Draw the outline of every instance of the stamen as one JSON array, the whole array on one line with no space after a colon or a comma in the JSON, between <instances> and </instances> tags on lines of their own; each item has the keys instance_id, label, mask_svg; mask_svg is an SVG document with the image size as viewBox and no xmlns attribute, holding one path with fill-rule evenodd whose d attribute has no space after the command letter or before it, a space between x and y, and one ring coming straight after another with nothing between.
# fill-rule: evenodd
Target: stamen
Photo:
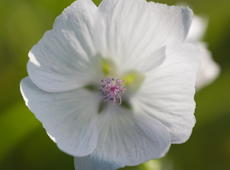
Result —
<instances>
[{"instance_id":1,"label":"stamen","mask_svg":"<svg viewBox=\"0 0 230 170\"><path fill-rule=\"evenodd\" d=\"M104 101L109 101L115 104L121 104L122 100L122 97L126 89L124 86L124 81L116 78L104 78L106 79L101 80L101 85L100 90L103 97Z\"/></svg>"}]
</instances>

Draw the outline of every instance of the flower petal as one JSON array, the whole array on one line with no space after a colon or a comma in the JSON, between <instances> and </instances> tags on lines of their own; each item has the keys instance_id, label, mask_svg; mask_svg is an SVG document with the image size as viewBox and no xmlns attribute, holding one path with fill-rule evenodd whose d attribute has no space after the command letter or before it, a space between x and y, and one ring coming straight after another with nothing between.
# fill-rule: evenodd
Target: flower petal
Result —
<instances>
[{"instance_id":1,"label":"flower petal","mask_svg":"<svg viewBox=\"0 0 230 170\"><path fill-rule=\"evenodd\" d=\"M168 44L180 42L184 40L186 36L190 26L192 13L190 9L183 7L168 6L152 2L147 2L144 0L103 0L99 7L99 10L102 14L105 19L105 27L106 41L107 47L118 64L120 69L127 70L127 66L132 65L135 69L135 62L133 63L134 60L141 61L138 59L147 58L148 56L148 60L142 61L148 64L150 62L155 62L155 58L154 54L155 50L163 47Z\"/></svg>"},{"instance_id":2,"label":"flower petal","mask_svg":"<svg viewBox=\"0 0 230 170\"><path fill-rule=\"evenodd\" d=\"M94 157L88 156L84 157L75 157L74 160L74 165L76 170L118 170L116 169L120 168L120 166L113 163L98 159Z\"/></svg>"},{"instance_id":3,"label":"flower petal","mask_svg":"<svg viewBox=\"0 0 230 170\"><path fill-rule=\"evenodd\" d=\"M204 35L205 32L207 27L207 19L205 18L200 17L196 16L194 16L192 20L192 23L187 37L188 41L200 41Z\"/></svg>"},{"instance_id":4,"label":"flower petal","mask_svg":"<svg viewBox=\"0 0 230 170\"><path fill-rule=\"evenodd\" d=\"M78 0L68 7L64 11L56 20L52 30L46 32L42 39L35 45L29 53L30 60L28 64L28 72L31 79L40 89L50 92L59 92L74 89L85 85L96 78L100 71L98 71L98 60L93 39L94 22L96 22L96 17L95 15L97 8L91 0Z\"/></svg>"},{"instance_id":5,"label":"flower petal","mask_svg":"<svg viewBox=\"0 0 230 170\"><path fill-rule=\"evenodd\" d=\"M140 72L143 73L145 73L152 70L161 65L164 61L166 56L165 51L165 49L167 48L163 47L156 50L150 54L148 55L143 55L143 57L141 58L137 58L131 62L132 63L126 65L125 69L122 70L134 70L134 68Z\"/></svg>"},{"instance_id":6,"label":"flower petal","mask_svg":"<svg viewBox=\"0 0 230 170\"><path fill-rule=\"evenodd\" d=\"M98 131L96 127L95 118L97 115L98 102L98 97L85 90L78 89L78 90L71 91L59 93L48 93L37 88L32 82L29 78L24 78L21 83L21 92L28 107L42 123L47 132L51 137L57 144L60 149L69 154L76 156L84 156L90 154L95 148L97 144L98 136Z\"/></svg>"},{"instance_id":7,"label":"flower petal","mask_svg":"<svg viewBox=\"0 0 230 170\"><path fill-rule=\"evenodd\" d=\"M97 147L91 155L99 160L110 162L117 166L122 167L126 165L136 165L144 162L148 160L158 158L164 155L168 150L170 143L170 137L166 128L159 122L151 117L146 117L146 115L137 114L121 108L117 106L110 105L101 113L101 117L99 123L100 134Z\"/></svg>"},{"instance_id":8,"label":"flower petal","mask_svg":"<svg viewBox=\"0 0 230 170\"><path fill-rule=\"evenodd\" d=\"M201 66L197 76L196 87L197 88L199 89L209 84L217 78L220 73L220 68L219 66L213 59L210 52L208 50L205 44L203 43L195 43L200 47L201 55Z\"/></svg>"},{"instance_id":9,"label":"flower petal","mask_svg":"<svg viewBox=\"0 0 230 170\"><path fill-rule=\"evenodd\" d=\"M145 80L139 91L136 94L131 101L132 105L136 111L145 113L158 120L167 127L170 133L172 143L181 143L186 141L189 137L191 133L193 127L195 123L194 113L195 105L194 99L196 76L197 72L199 68L199 60L200 52L198 48L190 44L185 44L172 47L172 46L165 50L167 56L165 62L158 68L147 75Z\"/></svg>"}]
</instances>

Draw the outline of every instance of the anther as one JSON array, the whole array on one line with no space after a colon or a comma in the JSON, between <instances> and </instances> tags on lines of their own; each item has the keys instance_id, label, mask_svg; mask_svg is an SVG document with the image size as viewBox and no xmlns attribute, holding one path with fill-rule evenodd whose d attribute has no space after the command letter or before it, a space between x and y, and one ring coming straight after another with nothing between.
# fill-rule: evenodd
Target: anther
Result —
<instances>
[{"instance_id":1,"label":"anther","mask_svg":"<svg viewBox=\"0 0 230 170\"><path fill-rule=\"evenodd\" d=\"M122 97L126 89L125 89L123 80L115 78L106 78L102 80L101 81L100 91L103 97L104 101L108 101L113 103L116 104L121 104L122 100Z\"/></svg>"}]
</instances>

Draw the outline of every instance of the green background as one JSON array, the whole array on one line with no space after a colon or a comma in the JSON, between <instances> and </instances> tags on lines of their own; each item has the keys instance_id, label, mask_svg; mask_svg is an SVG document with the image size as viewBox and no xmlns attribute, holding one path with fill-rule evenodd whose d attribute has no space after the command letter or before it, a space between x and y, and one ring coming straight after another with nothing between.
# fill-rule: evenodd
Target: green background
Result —
<instances>
[{"instance_id":1,"label":"green background","mask_svg":"<svg viewBox=\"0 0 230 170\"><path fill-rule=\"evenodd\" d=\"M46 30L50 29L54 21L55 17L59 15L63 9L69 5L73 0L0 0L0 104L0 170L73 170L73 162L72 158L58 150L56 146L47 136L40 123L35 119L33 115L25 106L19 91L19 83L21 79L27 75L26 70L27 55L32 46L38 41ZM201 90L196 94L197 107L196 112L197 122L190 140L184 144L172 146L167 156L159 161L154 161L156 168L148 168L155 170L230 170L230 55L230 0L186 0L180 1L189 4L196 14L203 15L209 18L209 26L204 39L209 44L209 48L212 52L215 59L221 66L221 74L215 82ZM141 165L137 167L124 168L131 170L147 170L146 165ZM162 3L173 4L180 2L175 0L157 0ZM98 4L100 1L94 1Z\"/></svg>"}]
</instances>

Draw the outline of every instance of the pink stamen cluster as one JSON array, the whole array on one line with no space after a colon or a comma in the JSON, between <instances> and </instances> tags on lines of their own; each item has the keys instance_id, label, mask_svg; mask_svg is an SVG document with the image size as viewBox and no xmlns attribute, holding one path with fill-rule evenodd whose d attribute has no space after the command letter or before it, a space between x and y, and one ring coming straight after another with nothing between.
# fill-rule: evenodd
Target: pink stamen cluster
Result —
<instances>
[{"instance_id":1,"label":"pink stamen cluster","mask_svg":"<svg viewBox=\"0 0 230 170\"><path fill-rule=\"evenodd\" d=\"M126 89L125 89L123 80L122 80L115 78L106 78L102 80L101 79L101 83L100 90L102 94L104 101L109 101L115 104L121 104L122 101L122 97Z\"/></svg>"}]
</instances>

